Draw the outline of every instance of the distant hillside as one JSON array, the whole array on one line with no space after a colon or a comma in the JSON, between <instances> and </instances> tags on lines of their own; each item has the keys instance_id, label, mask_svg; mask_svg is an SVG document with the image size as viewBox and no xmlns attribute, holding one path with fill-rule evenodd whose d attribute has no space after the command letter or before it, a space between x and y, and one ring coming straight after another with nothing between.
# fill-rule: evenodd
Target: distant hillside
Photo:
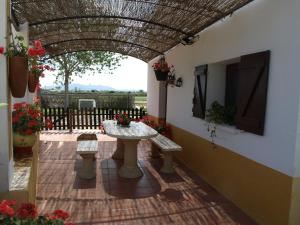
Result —
<instances>
[{"instance_id":1,"label":"distant hillside","mask_svg":"<svg viewBox=\"0 0 300 225\"><path fill-rule=\"evenodd\" d=\"M117 90L113 88L108 86L100 85L85 85L79 84L73 83L75 84L71 84L69 88L70 90L85 91L95 90L100 91L113 91ZM42 88L44 89L51 90L51 89L55 89L56 86L46 86ZM63 90L63 87L60 87L59 90Z\"/></svg>"}]
</instances>

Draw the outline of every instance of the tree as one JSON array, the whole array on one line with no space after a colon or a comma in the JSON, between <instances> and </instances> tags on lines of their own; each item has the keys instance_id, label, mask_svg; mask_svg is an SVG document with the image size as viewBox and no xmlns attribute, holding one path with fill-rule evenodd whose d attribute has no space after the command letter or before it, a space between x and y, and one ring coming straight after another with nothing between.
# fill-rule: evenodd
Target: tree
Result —
<instances>
[{"instance_id":1,"label":"tree","mask_svg":"<svg viewBox=\"0 0 300 225\"><path fill-rule=\"evenodd\" d=\"M92 75L106 71L111 74L114 69L120 66L120 61L127 57L119 54L109 52L93 51L84 51L82 52L67 53L65 54L48 58L45 61L57 72L56 79L56 83L61 83L64 87L64 105L66 109L69 105L69 86L75 76L81 77L87 72Z\"/></svg>"}]
</instances>

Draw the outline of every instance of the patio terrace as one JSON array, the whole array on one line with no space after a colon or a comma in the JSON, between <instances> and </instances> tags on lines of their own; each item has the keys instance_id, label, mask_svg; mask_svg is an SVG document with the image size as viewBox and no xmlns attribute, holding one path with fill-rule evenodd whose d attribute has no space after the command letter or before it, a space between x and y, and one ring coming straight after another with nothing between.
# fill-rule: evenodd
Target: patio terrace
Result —
<instances>
[{"instance_id":1,"label":"patio terrace","mask_svg":"<svg viewBox=\"0 0 300 225\"><path fill-rule=\"evenodd\" d=\"M150 144L147 140L139 142L138 151L139 164L145 174L140 179L125 179L118 176L116 172L121 163L110 158L116 146L116 139L101 134L97 134L99 142L99 151L96 156L96 179L88 180L82 180L76 175L76 171L80 166L81 161L80 156L76 156L76 138L82 132L76 131L72 134L61 132L42 132L40 145L41 149L39 162L37 192L37 205L42 213L50 212L58 208L68 211L71 215L69 220L77 224L190 224L213 225L233 225L237 224L246 225L256 224L231 202L221 195L198 176L177 161L175 167L177 173L170 175L164 175L158 171L162 164L162 159L153 159L149 156Z\"/></svg>"}]
</instances>

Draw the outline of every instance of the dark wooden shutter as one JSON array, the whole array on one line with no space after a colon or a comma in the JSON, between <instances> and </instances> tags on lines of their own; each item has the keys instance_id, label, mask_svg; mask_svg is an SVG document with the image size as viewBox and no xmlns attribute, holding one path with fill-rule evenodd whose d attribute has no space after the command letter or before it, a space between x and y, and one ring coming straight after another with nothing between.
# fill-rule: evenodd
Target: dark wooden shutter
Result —
<instances>
[{"instance_id":1,"label":"dark wooden shutter","mask_svg":"<svg viewBox=\"0 0 300 225\"><path fill-rule=\"evenodd\" d=\"M203 65L201 66L197 66L195 69L195 79L194 90L193 107L192 112L193 110L193 116L196 117L204 119L205 118L206 106L206 99L207 79L207 71L208 65Z\"/></svg>"},{"instance_id":2,"label":"dark wooden shutter","mask_svg":"<svg viewBox=\"0 0 300 225\"><path fill-rule=\"evenodd\" d=\"M268 79L270 59L270 51L263 52L247 55L241 57L239 72L238 90L237 97L237 105L236 124L237 128L253 133L260 135L263 135L264 131L265 114L266 108L267 95Z\"/></svg>"}]
</instances>

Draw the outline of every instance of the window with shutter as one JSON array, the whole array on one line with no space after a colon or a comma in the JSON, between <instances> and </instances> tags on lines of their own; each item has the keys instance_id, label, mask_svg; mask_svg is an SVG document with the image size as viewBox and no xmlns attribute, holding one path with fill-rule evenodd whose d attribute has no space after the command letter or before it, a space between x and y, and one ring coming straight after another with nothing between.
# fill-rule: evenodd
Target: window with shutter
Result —
<instances>
[{"instance_id":1,"label":"window with shutter","mask_svg":"<svg viewBox=\"0 0 300 225\"><path fill-rule=\"evenodd\" d=\"M197 66L195 69L195 79L194 90L193 107L192 112L193 110L193 116L196 117L204 119L205 118L206 106L206 99L207 79L207 71L208 65L200 65L202 66Z\"/></svg>"},{"instance_id":2,"label":"window with shutter","mask_svg":"<svg viewBox=\"0 0 300 225\"><path fill-rule=\"evenodd\" d=\"M243 56L242 55L239 67L239 77L238 82L237 103L236 127L243 130L260 135L263 135L264 131L265 116L267 96L268 79L270 59L270 51L267 51Z\"/></svg>"}]
</instances>

